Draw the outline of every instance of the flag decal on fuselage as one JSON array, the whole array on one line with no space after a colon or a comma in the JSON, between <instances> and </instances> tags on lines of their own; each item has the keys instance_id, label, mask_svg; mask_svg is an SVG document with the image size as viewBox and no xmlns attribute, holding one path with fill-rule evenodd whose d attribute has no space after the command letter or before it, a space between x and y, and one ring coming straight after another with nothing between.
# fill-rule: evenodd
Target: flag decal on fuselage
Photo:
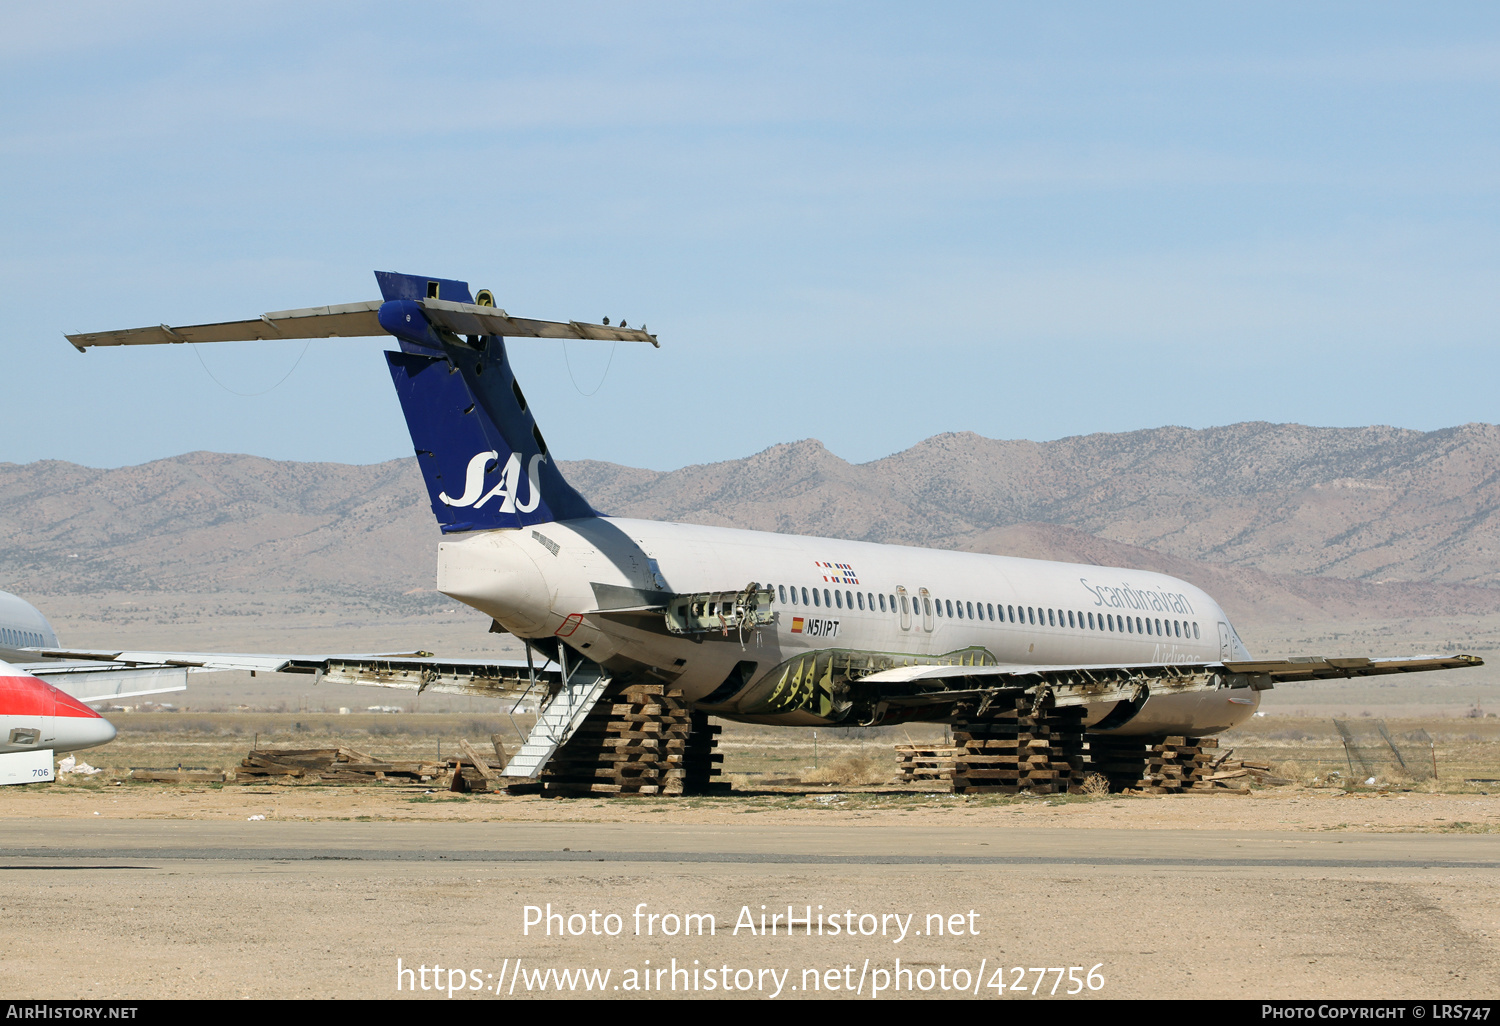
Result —
<instances>
[{"instance_id":1,"label":"flag decal on fuselage","mask_svg":"<svg viewBox=\"0 0 1500 1026\"><path fill-rule=\"evenodd\" d=\"M824 582L839 585L859 585L859 581L851 565L843 563L825 562L814 562L822 573Z\"/></svg>"}]
</instances>

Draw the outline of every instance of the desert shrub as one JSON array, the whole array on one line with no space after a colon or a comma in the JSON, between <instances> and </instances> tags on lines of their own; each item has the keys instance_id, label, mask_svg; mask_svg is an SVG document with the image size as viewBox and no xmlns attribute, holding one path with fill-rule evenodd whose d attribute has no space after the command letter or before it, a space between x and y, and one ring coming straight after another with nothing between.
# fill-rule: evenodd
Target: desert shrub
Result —
<instances>
[{"instance_id":1,"label":"desert shrub","mask_svg":"<svg viewBox=\"0 0 1500 1026\"><path fill-rule=\"evenodd\" d=\"M1084 776L1080 789L1083 794L1091 796L1104 796L1110 793L1109 780L1103 774L1092 772Z\"/></svg>"},{"instance_id":2,"label":"desert shrub","mask_svg":"<svg viewBox=\"0 0 1500 1026\"><path fill-rule=\"evenodd\" d=\"M831 784L841 786L881 783L888 781L893 774L893 768L888 762L857 755L841 757L825 766L803 773L802 782L810 784Z\"/></svg>"}]
</instances>

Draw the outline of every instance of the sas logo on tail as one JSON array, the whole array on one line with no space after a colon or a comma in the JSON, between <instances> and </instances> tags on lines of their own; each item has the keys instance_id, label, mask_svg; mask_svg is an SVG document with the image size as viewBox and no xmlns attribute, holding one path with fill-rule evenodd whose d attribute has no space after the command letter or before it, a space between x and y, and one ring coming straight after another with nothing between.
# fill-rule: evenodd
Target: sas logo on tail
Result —
<instances>
[{"instance_id":1,"label":"sas logo on tail","mask_svg":"<svg viewBox=\"0 0 1500 1026\"><path fill-rule=\"evenodd\" d=\"M454 499L444 492L439 495L440 501L451 507L480 509L492 498L499 496L502 500L497 512L506 513L516 512L529 513L537 509L541 499L539 480L539 466L547 458L542 454L531 456L527 469L529 496L525 503L521 501L518 494L521 463L520 455L512 452L504 467L498 483L481 497L486 472L500 459L497 450L477 453L469 462L467 467L464 494Z\"/></svg>"}]
</instances>

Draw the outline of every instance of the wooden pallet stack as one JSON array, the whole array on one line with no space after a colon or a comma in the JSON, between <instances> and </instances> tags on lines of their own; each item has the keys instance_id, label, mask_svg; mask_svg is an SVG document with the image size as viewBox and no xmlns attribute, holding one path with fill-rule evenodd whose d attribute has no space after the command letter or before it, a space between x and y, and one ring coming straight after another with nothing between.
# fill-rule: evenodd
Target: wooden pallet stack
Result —
<instances>
[{"instance_id":1,"label":"wooden pallet stack","mask_svg":"<svg viewBox=\"0 0 1500 1026\"><path fill-rule=\"evenodd\" d=\"M630 684L608 694L592 710L572 738L557 751L540 775L540 792L546 796L617 795L682 795L686 782L686 754L693 725L691 714L679 691L662 684ZM521 785L512 791L538 789Z\"/></svg>"},{"instance_id":2,"label":"wooden pallet stack","mask_svg":"<svg viewBox=\"0 0 1500 1026\"><path fill-rule=\"evenodd\" d=\"M1090 735L1087 742L1087 772L1103 775L1108 781L1110 791L1116 793L1140 786L1146 769L1147 738L1098 735Z\"/></svg>"},{"instance_id":3,"label":"wooden pallet stack","mask_svg":"<svg viewBox=\"0 0 1500 1026\"><path fill-rule=\"evenodd\" d=\"M937 781L951 782L957 757L966 752L967 748L952 746L925 746L912 743L895 745L900 768L900 783L911 783Z\"/></svg>"},{"instance_id":4,"label":"wooden pallet stack","mask_svg":"<svg viewBox=\"0 0 1500 1026\"><path fill-rule=\"evenodd\" d=\"M1182 736L1169 736L1146 749L1144 771L1137 786L1138 790L1154 794L1180 793L1188 789L1211 789L1214 785L1203 781L1218 746L1218 738L1193 738Z\"/></svg>"},{"instance_id":5,"label":"wooden pallet stack","mask_svg":"<svg viewBox=\"0 0 1500 1026\"><path fill-rule=\"evenodd\" d=\"M363 784L398 780L406 782L430 781L445 771L443 764L424 760L398 761L381 760L344 746L330 749L297 750L283 749L257 749L250 752L234 772L234 780L239 783L291 782L312 783L354 783Z\"/></svg>"},{"instance_id":6,"label":"wooden pallet stack","mask_svg":"<svg viewBox=\"0 0 1500 1026\"><path fill-rule=\"evenodd\" d=\"M1088 738L1088 770L1108 777L1111 792L1134 791L1156 794L1228 790L1246 794L1249 780L1275 785L1289 782L1271 775L1267 764L1227 761L1231 750L1218 753L1219 739L1178 736L1159 738L1096 736Z\"/></svg>"},{"instance_id":7,"label":"wooden pallet stack","mask_svg":"<svg viewBox=\"0 0 1500 1026\"><path fill-rule=\"evenodd\" d=\"M953 793L967 794L986 793L1016 794L1024 791L1034 794L1065 793L1080 786L1084 767L1083 721L1085 714L1083 707L1045 708L1033 716L1031 697L1021 696L996 701L982 718L956 719L953 725L953 742L961 751L954 756Z\"/></svg>"},{"instance_id":8,"label":"wooden pallet stack","mask_svg":"<svg viewBox=\"0 0 1500 1026\"><path fill-rule=\"evenodd\" d=\"M708 713L693 711L691 715L691 729L684 746L683 767L685 772L683 794L705 794L728 793L731 788L729 781L719 779L724 757L717 749L718 737L722 731L722 725L710 723Z\"/></svg>"}]
</instances>

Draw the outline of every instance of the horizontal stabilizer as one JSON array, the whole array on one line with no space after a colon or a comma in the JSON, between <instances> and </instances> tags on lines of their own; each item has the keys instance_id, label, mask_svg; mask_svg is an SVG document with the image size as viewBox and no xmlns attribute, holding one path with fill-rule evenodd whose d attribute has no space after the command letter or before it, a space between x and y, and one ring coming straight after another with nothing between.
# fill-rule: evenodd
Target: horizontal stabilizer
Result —
<instances>
[{"instance_id":1,"label":"horizontal stabilizer","mask_svg":"<svg viewBox=\"0 0 1500 1026\"><path fill-rule=\"evenodd\" d=\"M641 329L577 322L553 322L512 317L499 308L440 300L430 299L419 301L429 321L435 325L461 335L499 335L507 337L522 337L647 342L659 348L656 337Z\"/></svg>"},{"instance_id":2,"label":"horizontal stabilizer","mask_svg":"<svg viewBox=\"0 0 1500 1026\"><path fill-rule=\"evenodd\" d=\"M164 324L150 327L68 335L66 339L82 352L91 347L106 346L350 337L371 337L386 334L379 324L378 313L382 301L373 301L268 313L253 320L173 327Z\"/></svg>"},{"instance_id":3,"label":"horizontal stabilizer","mask_svg":"<svg viewBox=\"0 0 1500 1026\"><path fill-rule=\"evenodd\" d=\"M364 302L267 313L257 319L184 326L161 325L139 328L75 334L65 336L81 353L91 347L106 346L385 336L379 317L382 300ZM435 299L419 299L414 301L432 325L459 335L492 335L541 338L647 342L660 348L656 338L644 330L574 321L556 322L511 317L503 310L494 307Z\"/></svg>"}]
</instances>

